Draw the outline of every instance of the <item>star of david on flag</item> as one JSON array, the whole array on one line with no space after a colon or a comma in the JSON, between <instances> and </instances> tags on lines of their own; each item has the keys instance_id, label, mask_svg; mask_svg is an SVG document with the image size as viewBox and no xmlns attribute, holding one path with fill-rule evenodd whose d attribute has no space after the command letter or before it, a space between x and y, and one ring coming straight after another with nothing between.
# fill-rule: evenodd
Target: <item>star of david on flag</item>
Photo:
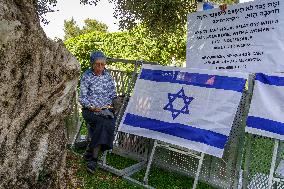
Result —
<instances>
[{"instance_id":1,"label":"star of david on flag","mask_svg":"<svg viewBox=\"0 0 284 189\"><path fill-rule=\"evenodd\" d=\"M242 73L233 73L216 71L171 67L152 65L143 65L141 72L136 82L133 93L130 99L124 115L120 123L119 131L162 141L208 154L218 157L222 157L225 145L228 140L233 122L242 94L245 84L247 75Z\"/></svg>"},{"instance_id":2,"label":"star of david on flag","mask_svg":"<svg viewBox=\"0 0 284 189\"><path fill-rule=\"evenodd\" d=\"M162 109L170 111L172 114L172 118L174 119L178 117L180 113L185 114L189 114L189 106L190 102L195 98L191 97L188 97L186 96L183 88L176 94L168 93L168 97L169 103ZM173 104L174 101L179 98L183 99L184 105L180 110L175 108Z\"/></svg>"}]
</instances>

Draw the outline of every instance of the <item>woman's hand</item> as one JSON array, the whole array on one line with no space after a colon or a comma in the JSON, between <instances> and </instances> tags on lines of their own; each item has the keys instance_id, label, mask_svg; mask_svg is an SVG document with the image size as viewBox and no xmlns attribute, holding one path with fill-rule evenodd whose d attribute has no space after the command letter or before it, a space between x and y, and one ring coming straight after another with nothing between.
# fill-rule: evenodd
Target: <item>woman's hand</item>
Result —
<instances>
[{"instance_id":1,"label":"woman's hand","mask_svg":"<svg viewBox=\"0 0 284 189\"><path fill-rule=\"evenodd\" d=\"M100 112L102 110L100 108L92 107L90 107L89 110L93 112Z\"/></svg>"}]
</instances>

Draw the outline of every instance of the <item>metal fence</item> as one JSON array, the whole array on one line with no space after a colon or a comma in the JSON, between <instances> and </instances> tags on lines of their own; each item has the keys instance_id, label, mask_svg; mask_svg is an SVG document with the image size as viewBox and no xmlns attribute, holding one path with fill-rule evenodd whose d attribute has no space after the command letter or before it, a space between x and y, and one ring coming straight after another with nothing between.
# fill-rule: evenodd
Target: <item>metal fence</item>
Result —
<instances>
[{"instance_id":1,"label":"metal fence","mask_svg":"<svg viewBox=\"0 0 284 189\"><path fill-rule=\"evenodd\" d=\"M225 148L224 154L222 159L214 157L209 155L205 155L200 173L199 180L218 188L250 188L265 189L269 188L269 180L272 180L272 186L275 188L284 188L284 183L280 174L275 173L281 164L282 152L284 147L283 143L278 141L277 154L275 151L275 144L274 140L266 138L245 134L245 123L251 97L252 93L252 86L253 77L250 78L249 88L244 91L243 95L236 114L228 142ZM108 165L104 155L101 167L130 180L139 184L130 176L135 172L141 170L149 160L151 150L154 144L153 140L142 137L120 132L117 132L114 144L114 148L111 153L137 160L139 163L123 170L118 170ZM153 156L153 163L158 166L165 169L189 176L194 178L199 164L199 159L195 157L196 152L160 142ZM118 94L124 96L123 103L120 110L116 125L117 128L124 112L135 83L140 68L143 63L156 64L152 62L135 61L116 59L108 59L109 62L120 62L133 65L131 71L111 70L110 71L116 83L117 90ZM149 187L145 181L142 185ZM80 142L80 135L76 140ZM272 171L272 165L274 161L274 166Z\"/></svg>"},{"instance_id":2,"label":"metal fence","mask_svg":"<svg viewBox=\"0 0 284 189\"><path fill-rule=\"evenodd\" d=\"M277 189L284 189L284 176L283 172L284 168L283 155L284 149L284 145L283 141L281 141L269 138L250 134L246 134L246 142L244 150L244 159L242 175L243 175L243 188L256 189L266 189L270 188Z\"/></svg>"}]
</instances>

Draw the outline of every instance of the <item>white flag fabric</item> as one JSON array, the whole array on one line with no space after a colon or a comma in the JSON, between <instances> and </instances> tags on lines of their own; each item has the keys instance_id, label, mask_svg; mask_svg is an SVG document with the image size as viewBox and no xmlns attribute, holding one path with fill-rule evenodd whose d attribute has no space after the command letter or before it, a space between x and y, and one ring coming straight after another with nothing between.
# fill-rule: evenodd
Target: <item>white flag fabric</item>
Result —
<instances>
[{"instance_id":1,"label":"white flag fabric","mask_svg":"<svg viewBox=\"0 0 284 189\"><path fill-rule=\"evenodd\" d=\"M239 103L241 98L247 75L239 73L228 73L216 71L182 68L170 67L147 65L143 65L141 72L136 82L133 94L129 102L123 118L120 125L119 130L125 132L158 140L177 145L216 156L221 158L223 153Z\"/></svg>"},{"instance_id":2,"label":"white flag fabric","mask_svg":"<svg viewBox=\"0 0 284 189\"><path fill-rule=\"evenodd\" d=\"M269 74L257 73L256 76L254 90L249 112L249 115L247 119L247 123L246 132L259 135L273 138L277 139L284 140L284 74L272 74L274 75Z\"/></svg>"}]
</instances>

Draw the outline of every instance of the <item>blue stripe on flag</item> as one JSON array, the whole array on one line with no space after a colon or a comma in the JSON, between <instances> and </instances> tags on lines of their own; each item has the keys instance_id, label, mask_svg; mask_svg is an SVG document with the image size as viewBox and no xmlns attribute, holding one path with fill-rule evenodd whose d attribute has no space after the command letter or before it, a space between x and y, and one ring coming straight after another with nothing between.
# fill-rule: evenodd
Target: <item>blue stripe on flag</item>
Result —
<instances>
[{"instance_id":1,"label":"blue stripe on flag","mask_svg":"<svg viewBox=\"0 0 284 189\"><path fill-rule=\"evenodd\" d=\"M210 88L222 89L226 90L230 90L238 92L242 92L243 91L246 80L246 79L241 78L224 76L212 75L204 74L192 73L176 71L150 70L152 69L142 69L141 76L140 74L140 79L153 81L160 82L165 82L182 84Z\"/></svg>"},{"instance_id":2,"label":"blue stripe on flag","mask_svg":"<svg viewBox=\"0 0 284 189\"><path fill-rule=\"evenodd\" d=\"M194 127L177 123L170 123L166 122L135 115L133 114L127 113L125 117L124 124L135 127L138 127L147 129L160 132L163 133L193 141L203 143L217 148L224 149L224 147L227 141L228 137L225 135L220 134L215 132Z\"/></svg>"},{"instance_id":3,"label":"blue stripe on flag","mask_svg":"<svg viewBox=\"0 0 284 189\"><path fill-rule=\"evenodd\" d=\"M257 73L256 76L256 80L257 80L265 84L273 85L278 86L284 86L284 77L274 76L269 76L262 73Z\"/></svg>"},{"instance_id":4,"label":"blue stripe on flag","mask_svg":"<svg viewBox=\"0 0 284 189\"><path fill-rule=\"evenodd\" d=\"M271 120L258 117L250 116L248 116L247 121L247 126L250 127L263 130L282 135L284 135L284 123L279 122Z\"/></svg>"}]
</instances>

